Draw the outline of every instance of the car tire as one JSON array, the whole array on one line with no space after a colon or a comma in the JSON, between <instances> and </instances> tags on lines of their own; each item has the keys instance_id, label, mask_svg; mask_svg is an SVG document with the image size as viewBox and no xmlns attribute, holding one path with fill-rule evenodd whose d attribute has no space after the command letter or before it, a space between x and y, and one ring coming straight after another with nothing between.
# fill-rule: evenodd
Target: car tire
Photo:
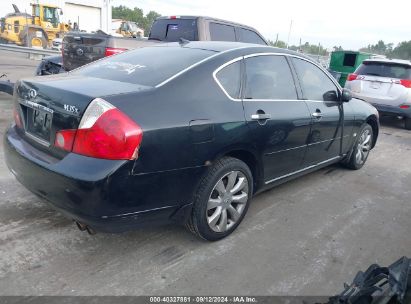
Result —
<instances>
[{"instance_id":1,"label":"car tire","mask_svg":"<svg viewBox=\"0 0 411 304\"><path fill-rule=\"evenodd\" d=\"M411 130L411 117L406 117L404 121L405 127L405 129L410 130Z\"/></svg>"},{"instance_id":2,"label":"car tire","mask_svg":"<svg viewBox=\"0 0 411 304\"><path fill-rule=\"evenodd\" d=\"M223 157L217 161L210 167L205 175L201 180L194 196L193 206L191 214L185 226L194 234L208 241L215 241L224 238L233 232L241 222L247 211L253 192L253 177L249 167L245 163L238 159L230 157Z\"/></svg>"},{"instance_id":3,"label":"car tire","mask_svg":"<svg viewBox=\"0 0 411 304\"><path fill-rule=\"evenodd\" d=\"M32 48L33 47L39 47L45 49L46 49L47 45L47 41L44 35L41 37L37 37L35 32L34 31L30 31L25 41L25 46L28 47Z\"/></svg>"},{"instance_id":4,"label":"car tire","mask_svg":"<svg viewBox=\"0 0 411 304\"><path fill-rule=\"evenodd\" d=\"M352 152L349 159L345 164L349 169L357 170L363 167L365 163L368 158L372 145L373 139L373 132L372 127L368 124L364 124L361 129L352 149Z\"/></svg>"}]
</instances>

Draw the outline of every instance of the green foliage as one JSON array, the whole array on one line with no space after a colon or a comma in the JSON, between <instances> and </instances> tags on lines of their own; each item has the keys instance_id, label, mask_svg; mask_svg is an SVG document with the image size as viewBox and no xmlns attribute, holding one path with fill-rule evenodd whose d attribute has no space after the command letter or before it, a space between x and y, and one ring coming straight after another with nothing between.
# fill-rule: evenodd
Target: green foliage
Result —
<instances>
[{"instance_id":1,"label":"green foliage","mask_svg":"<svg viewBox=\"0 0 411 304\"><path fill-rule=\"evenodd\" d=\"M369 45L366 47L361 48L359 51L366 52L374 54L384 55L390 58L395 58L400 59L411 60L411 40L409 41L404 41L400 43L399 43L395 48L393 43L391 43L385 44L384 41L380 40L377 44L373 45Z\"/></svg>"},{"instance_id":2,"label":"green foliage","mask_svg":"<svg viewBox=\"0 0 411 304\"><path fill-rule=\"evenodd\" d=\"M151 11L144 16L143 10L139 8L135 7L133 10L125 6L121 5L120 6L112 8L112 19L122 19L136 22L138 26L145 30L145 35L148 35L152 24L156 18L160 16L157 12Z\"/></svg>"},{"instance_id":3,"label":"green foliage","mask_svg":"<svg viewBox=\"0 0 411 304\"><path fill-rule=\"evenodd\" d=\"M310 44L309 42L304 43L306 44L301 45L301 48L298 46L293 45L289 46L289 49L295 51L300 51L307 54L319 55L323 56L328 54L327 51L321 44L317 45ZM283 48L287 48L287 46L285 42L280 40L278 40L274 42L270 40L268 40L269 45L276 47Z\"/></svg>"},{"instance_id":4,"label":"green foliage","mask_svg":"<svg viewBox=\"0 0 411 304\"><path fill-rule=\"evenodd\" d=\"M284 41L278 40L274 42L275 41L268 40L268 44L274 47L282 48L286 48L286 43Z\"/></svg>"}]
</instances>

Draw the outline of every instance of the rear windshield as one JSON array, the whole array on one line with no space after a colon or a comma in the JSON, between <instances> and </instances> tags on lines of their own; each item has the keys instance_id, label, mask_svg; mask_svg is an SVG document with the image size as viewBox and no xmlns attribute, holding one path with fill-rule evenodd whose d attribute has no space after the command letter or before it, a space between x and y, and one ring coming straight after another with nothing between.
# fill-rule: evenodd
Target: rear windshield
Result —
<instances>
[{"instance_id":1,"label":"rear windshield","mask_svg":"<svg viewBox=\"0 0 411 304\"><path fill-rule=\"evenodd\" d=\"M372 62L365 62L357 69L356 74L361 75L368 75L385 77L403 79L411 79L411 67L406 65L398 64L394 63Z\"/></svg>"},{"instance_id":2,"label":"rear windshield","mask_svg":"<svg viewBox=\"0 0 411 304\"><path fill-rule=\"evenodd\" d=\"M196 19L157 19L153 24L150 32L149 39L156 40L171 42L177 42L181 37L190 41L198 41L197 32L197 24Z\"/></svg>"},{"instance_id":3,"label":"rear windshield","mask_svg":"<svg viewBox=\"0 0 411 304\"><path fill-rule=\"evenodd\" d=\"M187 48L177 46L173 47L147 47L129 51L100 60L71 72L74 75L81 75L85 76L148 86L156 86L170 77L190 66L216 53L215 52L206 50Z\"/></svg>"}]
</instances>

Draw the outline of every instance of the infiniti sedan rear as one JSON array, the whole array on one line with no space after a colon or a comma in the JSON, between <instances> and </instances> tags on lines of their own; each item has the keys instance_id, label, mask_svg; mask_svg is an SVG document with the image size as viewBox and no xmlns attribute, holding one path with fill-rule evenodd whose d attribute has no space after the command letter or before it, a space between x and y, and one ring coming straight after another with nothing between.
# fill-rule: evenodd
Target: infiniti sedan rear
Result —
<instances>
[{"instance_id":1,"label":"infiniti sedan rear","mask_svg":"<svg viewBox=\"0 0 411 304\"><path fill-rule=\"evenodd\" d=\"M378 113L374 107L351 96L348 90L343 90L323 68L300 54L285 50L250 44L219 42L192 42L166 44L130 51L104 59L65 74L20 80L14 89L14 122L4 136L6 162L10 170L22 184L75 222L81 230L111 232L122 232L142 226L173 222L186 225L189 230L206 240L218 240L232 233L242 221L254 194L328 165L339 162L352 169L362 168L377 140L379 130Z\"/></svg>"}]
</instances>

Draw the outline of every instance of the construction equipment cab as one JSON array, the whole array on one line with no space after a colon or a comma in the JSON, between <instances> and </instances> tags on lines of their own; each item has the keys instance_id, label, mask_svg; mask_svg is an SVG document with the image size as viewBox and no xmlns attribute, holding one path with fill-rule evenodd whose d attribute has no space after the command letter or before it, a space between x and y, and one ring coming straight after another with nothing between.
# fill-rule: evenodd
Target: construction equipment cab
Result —
<instances>
[{"instance_id":1,"label":"construction equipment cab","mask_svg":"<svg viewBox=\"0 0 411 304\"><path fill-rule=\"evenodd\" d=\"M60 16L62 12L60 8L54 5L38 4L31 4L32 8L32 15L20 11L14 3L13 5L14 13L9 13L1 20L0 33L0 42L5 43L13 43L23 46L45 48L50 45L52 40L56 38L61 37L69 30L69 25L60 22Z\"/></svg>"}]
</instances>

